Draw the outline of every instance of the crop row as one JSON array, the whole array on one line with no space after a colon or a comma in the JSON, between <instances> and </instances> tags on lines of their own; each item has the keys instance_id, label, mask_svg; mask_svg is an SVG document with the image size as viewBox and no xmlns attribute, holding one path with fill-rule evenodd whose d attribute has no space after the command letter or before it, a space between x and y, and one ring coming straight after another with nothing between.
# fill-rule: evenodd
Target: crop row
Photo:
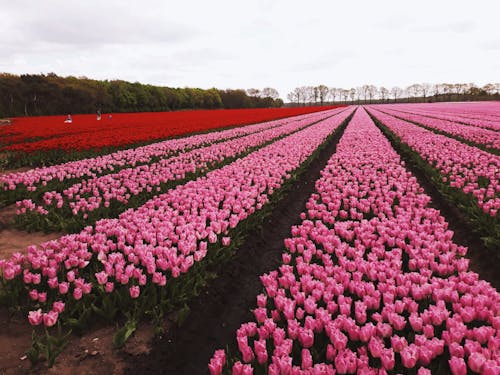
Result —
<instances>
[{"instance_id":1,"label":"crop row","mask_svg":"<svg viewBox=\"0 0 500 375\"><path fill-rule=\"evenodd\" d=\"M488 248L494 249L497 257L500 234L500 226L497 218L500 207L500 157L470 146L450 138L432 132L407 122L385 114L376 110L375 107L370 107L369 112L384 126L397 137L396 142L401 142L402 147L409 147L410 158L420 166L422 170L448 201L462 211L469 222Z\"/></svg>"},{"instance_id":2,"label":"crop row","mask_svg":"<svg viewBox=\"0 0 500 375\"><path fill-rule=\"evenodd\" d=\"M390 108L392 107L384 107L380 110L385 113L414 123L420 124L430 129L436 130L462 139L491 150L500 150L500 132L492 130L462 124L442 119L426 117L418 114L395 111Z\"/></svg>"},{"instance_id":3,"label":"crop row","mask_svg":"<svg viewBox=\"0 0 500 375\"><path fill-rule=\"evenodd\" d=\"M270 142L299 130L309 125L318 119L323 119L338 113L338 110L323 112L319 115L288 122L282 125L245 136L236 138L180 153L169 158L162 159L155 163L122 169L118 172L82 181L66 188L61 193L56 190L45 192L40 200L36 203L27 199L17 202L18 213L24 215L16 219L19 224L26 223L35 229L68 228L74 227L68 224L68 220L77 215L82 216L73 220L85 223L89 213L93 213L92 217L101 218L112 216L123 211L131 202L136 202L139 195L142 201L170 188L176 183L197 176L228 162ZM46 220L40 219L40 215L48 216Z\"/></svg>"},{"instance_id":4,"label":"crop row","mask_svg":"<svg viewBox=\"0 0 500 375\"><path fill-rule=\"evenodd\" d=\"M494 117L478 114L469 114L460 112L456 113L451 112L449 113L445 111L450 107L443 105L437 110L428 110L427 105L415 104L409 105L402 105L387 107L395 110L407 113L411 113L428 117L432 117L457 123L461 123L466 125L470 125L492 130L500 131L500 117ZM463 105L459 109L464 110ZM380 108L384 108L382 105Z\"/></svg>"},{"instance_id":5,"label":"crop row","mask_svg":"<svg viewBox=\"0 0 500 375\"><path fill-rule=\"evenodd\" d=\"M300 225L292 227L292 237L285 240L286 251L282 254L283 264L277 270L261 276L264 292L257 296L257 307L253 310L255 320L241 325L236 333L237 353L227 353L223 350L216 351L209 364L210 374L231 373L235 375L257 373L280 374L368 374L401 373L410 374L447 373L464 375L469 371L486 374L496 374L499 367L500 295L489 283L479 280L478 275L468 270L468 260L464 258L467 249L454 243L446 222L437 210L429 207L430 199L409 172L388 141L376 127L362 108L354 115L321 177L316 183L316 192L309 199Z\"/></svg>"},{"instance_id":6,"label":"crop row","mask_svg":"<svg viewBox=\"0 0 500 375\"><path fill-rule=\"evenodd\" d=\"M12 305L29 305L28 319L32 325L43 325L48 328L57 324L66 327L84 325L94 311L112 321L120 311L127 319L124 328L117 333L121 342L132 333L139 318L146 314L159 318L164 307L173 305L175 298L182 299L192 285L197 285L198 280L184 279L180 285L175 283L176 278L193 275L203 277L194 272L203 259L225 251L213 249L230 246L232 230L262 209L293 174L346 119L353 110L349 110L306 128L273 143L208 174L155 197L139 208L126 211L116 219L104 219L76 234L63 236L58 240L47 242L38 247L29 247L26 255L16 253L8 260L0 260L4 284L4 293ZM173 285L178 286L168 296L165 291Z\"/></svg>"},{"instance_id":7,"label":"crop row","mask_svg":"<svg viewBox=\"0 0 500 375\"><path fill-rule=\"evenodd\" d=\"M95 115L74 115L72 124L64 123L65 116L47 116L14 118L12 125L6 126L0 129L2 152L9 151L28 153L53 150L66 151L97 149L104 147L118 147L139 142L149 141L219 128L255 123L328 109L333 107L311 107L307 108L272 108L260 109L210 110L177 111L169 112L123 113L113 114L111 120L106 114L101 121L97 121Z\"/></svg>"},{"instance_id":8,"label":"crop row","mask_svg":"<svg viewBox=\"0 0 500 375\"><path fill-rule=\"evenodd\" d=\"M217 142L250 134L285 124L289 122L310 118L316 118L321 114L308 114L251 125L224 130L163 141L140 147L117 151L109 154L47 167L34 168L25 172L11 173L0 176L0 182L5 190L14 190L24 187L36 191L36 185L45 185L54 179L60 182L67 180L90 178L94 178L105 173L111 172L122 167L133 167L137 165L147 164L156 159L169 157L177 153Z\"/></svg>"}]
</instances>

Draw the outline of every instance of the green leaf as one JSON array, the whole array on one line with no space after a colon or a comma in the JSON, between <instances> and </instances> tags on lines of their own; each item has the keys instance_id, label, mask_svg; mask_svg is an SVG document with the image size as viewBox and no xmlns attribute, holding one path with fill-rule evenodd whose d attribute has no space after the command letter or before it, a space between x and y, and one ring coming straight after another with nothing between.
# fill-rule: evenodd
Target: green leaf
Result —
<instances>
[{"instance_id":1,"label":"green leaf","mask_svg":"<svg viewBox=\"0 0 500 375\"><path fill-rule=\"evenodd\" d=\"M113 338L113 344L115 348L122 348L126 343L132 334L135 332L136 328L136 322L132 320L127 321L127 322L124 327L117 331Z\"/></svg>"}]
</instances>

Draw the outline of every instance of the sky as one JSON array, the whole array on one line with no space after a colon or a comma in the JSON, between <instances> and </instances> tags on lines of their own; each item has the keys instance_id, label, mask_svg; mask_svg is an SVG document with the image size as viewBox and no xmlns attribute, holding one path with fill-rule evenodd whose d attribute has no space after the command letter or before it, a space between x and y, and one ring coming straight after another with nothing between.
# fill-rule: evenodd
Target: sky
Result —
<instances>
[{"instance_id":1,"label":"sky","mask_svg":"<svg viewBox=\"0 0 500 375\"><path fill-rule=\"evenodd\" d=\"M453 1L447 0L391 1L261 0L244 1L232 0L133 1L119 0L31 0L0 0L0 72L16 73L54 73L64 76L84 76L97 79L117 79L172 87L229 88L252 88L275 87L284 100L293 87L324 84L331 87L349 88L369 84L388 87L399 86L404 87L414 83L473 82L480 85L500 81L500 28L498 24L499 0Z\"/></svg>"}]
</instances>

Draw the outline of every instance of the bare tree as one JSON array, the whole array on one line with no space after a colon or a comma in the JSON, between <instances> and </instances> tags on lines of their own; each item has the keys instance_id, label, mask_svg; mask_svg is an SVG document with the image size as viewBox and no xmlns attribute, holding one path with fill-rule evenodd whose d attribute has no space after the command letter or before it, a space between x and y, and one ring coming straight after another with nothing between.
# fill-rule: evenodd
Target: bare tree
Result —
<instances>
[{"instance_id":1,"label":"bare tree","mask_svg":"<svg viewBox=\"0 0 500 375\"><path fill-rule=\"evenodd\" d=\"M246 91L249 96L255 97L259 97L261 92L260 91L259 89L251 88L249 89L246 90Z\"/></svg>"},{"instance_id":2,"label":"bare tree","mask_svg":"<svg viewBox=\"0 0 500 375\"><path fill-rule=\"evenodd\" d=\"M287 95L287 98L290 102L295 103L298 105L299 105L302 99L302 93L300 89L301 88L295 88L294 90Z\"/></svg>"},{"instance_id":3,"label":"bare tree","mask_svg":"<svg viewBox=\"0 0 500 375\"><path fill-rule=\"evenodd\" d=\"M323 85L319 85L317 88L321 105L323 105L327 97L329 90L327 86Z\"/></svg>"},{"instance_id":4,"label":"bare tree","mask_svg":"<svg viewBox=\"0 0 500 375\"><path fill-rule=\"evenodd\" d=\"M267 97L271 98L275 100L279 98L279 92L275 89L270 87L266 87L262 89L261 94L262 97Z\"/></svg>"},{"instance_id":5,"label":"bare tree","mask_svg":"<svg viewBox=\"0 0 500 375\"><path fill-rule=\"evenodd\" d=\"M392 95L394 99L394 103L403 93L403 90L399 87L395 86L396 87L392 87L391 91L391 95Z\"/></svg>"},{"instance_id":6,"label":"bare tree","mask_svg":"<svg viewBox=\"0 0 500 375\"><path fill-rule=\"evenodd\" d=\"M380 87L379 92L380 92L380 96L382 101L386 101L385 100L387 97L388 99L389 91L388 89L384 87Z\"/></svg>"},{"instance_id":7,"label":"bare tree","mask_svg":"<svg viewBox=\"0 0 500 375\"><path fill-rule=\"evenodd\" d=\"M361 86L361 91L365 104L367 101L367 99L370 88L370 86L365 84L366 85Z\"/></svg>"},{"instance_id":8,"label":"bare tree","mask_svg":"<svg viewBox=\"0 0 500 375\"><path fill-rule=\"evenodd\" d=\"M317 86L313 87L312 88L312 95L314 100L314 104L316 105L318 101L319 97L319 90Z\"/></svg>"},{"instance_id":9,"label":"bare tree","mask_svg":"<svg viewBox=\"0 0 500 375\"><path fill-rule=\"evenodd\" d=\"M354 102L354 98L356 97L356 90L355 88L351 88L350 90L349 88L349 96L351 100L351 102Z\"/></svg>"},{"instance_id":10,"label":"bare tree","mask_svg":"<svg viewBox=\"0 0 500 375\"><path fill-rule=\"evenodd\" d=\"M421 92L421 88L420 84L412 84L406 88L406 90L409 96L409 98L411 97L415 98L418 97L419 93Z\"/></svg>"},{"instance_id":11,"label":"bare tree","mask_svg":"<svg viewBox=\"0 0 500 375\"><path fill-rule=\"evenodd\" d=\"M431 91L431 84L427 83L423 83L420 85L420 89L425 101L426 98L428 93Z\"/></svg>"},{"instance_id":12,"label":"bare tree","mask_svg":"<svg viewBox=\"0 0 500 375\"><path fill-rule=\"evenodd\" d=\"M376 97L378 93L378 89L376 86L372 85L368 85L367 87L367 91L370 102L371 105L373 99L376 98Z\"/></svg>"},{"instance_id":13,"label":"bare tree","mask_svg":"<svg viewBox=\"0 0 500 375\"><path fill-rule=\"evenodd\" d=\"M341 94L344 101L345 104L349 95L349 90L343 89L341 89Z\"/></svg>"},{"instance_id":14,"label":"bare tree","mask_svg":"<svg viewBox=\"0 0 500 375\"><path fill-rule=\"evenodd\" d=\"M339 89L338 89L334 87L333 87L329 89L329 95L331 96L332 100L332 102L335 102L336 100L337 95L339 95Z\"/></svg>"}]
</instances>

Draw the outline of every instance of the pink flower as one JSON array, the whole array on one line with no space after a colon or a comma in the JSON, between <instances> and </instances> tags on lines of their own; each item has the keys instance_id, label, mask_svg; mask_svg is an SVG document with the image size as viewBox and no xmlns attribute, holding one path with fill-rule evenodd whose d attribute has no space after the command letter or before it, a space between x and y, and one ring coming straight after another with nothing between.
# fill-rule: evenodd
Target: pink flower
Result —
<instances>
[{"instance_id":1,"label":"pink flower","mask_svg":"<svg viewBox=\"0 0 500 375\"><path fill-rule=\"evenodd\" d=\"M226 362L226 355L224 350L219 350L215 351L214 356L212 357L208 366L211 375L220 375Z\"/></svg>"},{"instance_id":2,"label":"pink flower","mask_svg":"<svg viewBox=\"0 0 500 375\"><path fill-rule=\"evenodd\" d=\"M62 282L58 284L59 293L62 294L67 294L69 290L69 283L67 282Z\"/></svg>"},{"instance_id":3,"label":"pink flower","mask_svg":"<svg viewBox=\"0 0 500 375\"><path fill-rule=\"evenodd\" d=\"M28 319L30 324L36 326L41 324L43 317L42 311L43 310L39 309L35 311L30 311L28 314Z\"/></svg>"},{"instance_id":4,"label":"pink flower","mask_svg":"<svg viewBox=\"0 0 500 375\"><path fill-rule=\"evenodd\" d=\"M62 301L57 301L53 303L53 311L54 311L60 314L61 313L64 311L65 305Z\"/></svg>"},{"instance_id":5,"label":"pink flower","mask_svg":"<svg viewBox=\"0 0 500 375\"><path fill-rule=\"evenodd\" d=\"M314 342L314 335L313 331L309 329L299 328L299 340L303 348L311 348Z\"/></svg>"},{"instance_id":6,"label":"pink flower","mask_svg":"<svg viewBox=\"0 0 500 375\"><path fill-rule=\"evenodd\" d=\"M35 289L34 289L29 292L29 294L30 298L34 301L37 301L38 299L38 291Z\"/></svg>"},{"instance_id":7,"label":"pink flower","mask_svg":"<svg viewBox=\"0 0 500 375\"><path fill-rule=\"evenodd\" d=\"M43 320L44 324L46 327L50 327L53 326L57 322L59 314L57 311L50 311L47 313L43 314Z\"/></svg>"},{"instance_id":8,"label":"pink flower","mask_svg":"<svg viewBox=\"0 0 500 375\"><path fill-rule=\"evenodd\" d=\"M222 245L225 246L225 247L230 245L231 241L230 237L223 237L222 240Z\"/></svg>"},{"instance_id":9,"label":"pink flower","mask_svg":"<svg viewBox=\"0 0 500 375\"><path fill-rule=\"evenodd\" d=\"M467 367L465 362L463 358L460 358L452 356L450 360L448 360L449 365L451 371L453 375L466 375L467 373Z\"/></svg>"},{"instance_id":10,"label":"pink flower","mask_svg":"<svg viewBox=\"0 0 500 375\"><path fill-rule=\"evenodd\" d=\"M257 360L261 365L266 363L268 360L268 355L266 347L266 340L255 340L254 343L255 353L257 357Z\"/></svg>"},{"instance_id":11,"label":"pink flower","mask_svg":"<svg viewBox=\"0 0 500 375\"><path fill-rule=\"evenodd\" d=\"M107 293L111 293L114 289L114 283L112 282L106 282L105 286L105 290Z\"/></svg>"},{"instance_id":12,"label":"pink flower","mask_svg":"<svg viewBox=\"0 0 500 375\"><path fill-rule=\"evenodd\" d=\"M407 368L414 368L418 360L418 349L416 345L412 344L403 349L400 353L403 366Z\"/></svg>"},{"instance_id":13,"label":"pink flower","mask_svg":"<svg viewBox=\"0 0 500 375\"><path fill-rule=\"evenodd\" d=\"M106 283L108 279L108 274L104 271L100 271L102 272L95 273L95 276L99 284L102 285L106 284Z\"/></svg>"},{"instance_id":14,"label":"pink flower","mask_svg":"<svg viewBox=\"0 0 500 375\"><path fill-rule=\"evenodd\" d=\"M47 298L47 293L45 292L42 292L38 293L38 301L41 303L45 303Z\"/></svg>"},{"instance_id":15,"label":"pink flower","mask_svg":"<svg viewBox=\"0 0 500 375\"><path fill-rule=\"evenodd\" d=\"M486 359L481 353L477 352L473 352L469 357L468 362L469 367L474 371L478 373L481 373L482 368L486 360Z\"/></svg>"},{"instance_id":16,"label":"pink flower","mask_svg":"<svg viewBox=\"0 0 500 375\"><path fill-rule=\"evenodd\" d=\"M140 290L139 286L133 286L129 288L130 297L134 299L139 297L140 293Z\"/></svg>"},{"instance_id":17,"label":"pink flower","mask_svg":"<svg viewBox=\"0 0 500 375\"><path fill-rule=\"evenodd\" d=\"M302 361L301 366L302 370L307 370L311 368L313 363L313 359L311 354L309 350L307 349L302 349L301 356Z\"/></svg>"},{"instance_id":18,"label":"pink flower","mask_svg":"<svg viewBox=\"0 0 500 375\"><path fill-rule=\"evenodd\" d=\"M75 300L80 300L82 297L83 296L83 292L81 288L75 288L73 291L73 296Z\"/></svg>"}]
</instances>

